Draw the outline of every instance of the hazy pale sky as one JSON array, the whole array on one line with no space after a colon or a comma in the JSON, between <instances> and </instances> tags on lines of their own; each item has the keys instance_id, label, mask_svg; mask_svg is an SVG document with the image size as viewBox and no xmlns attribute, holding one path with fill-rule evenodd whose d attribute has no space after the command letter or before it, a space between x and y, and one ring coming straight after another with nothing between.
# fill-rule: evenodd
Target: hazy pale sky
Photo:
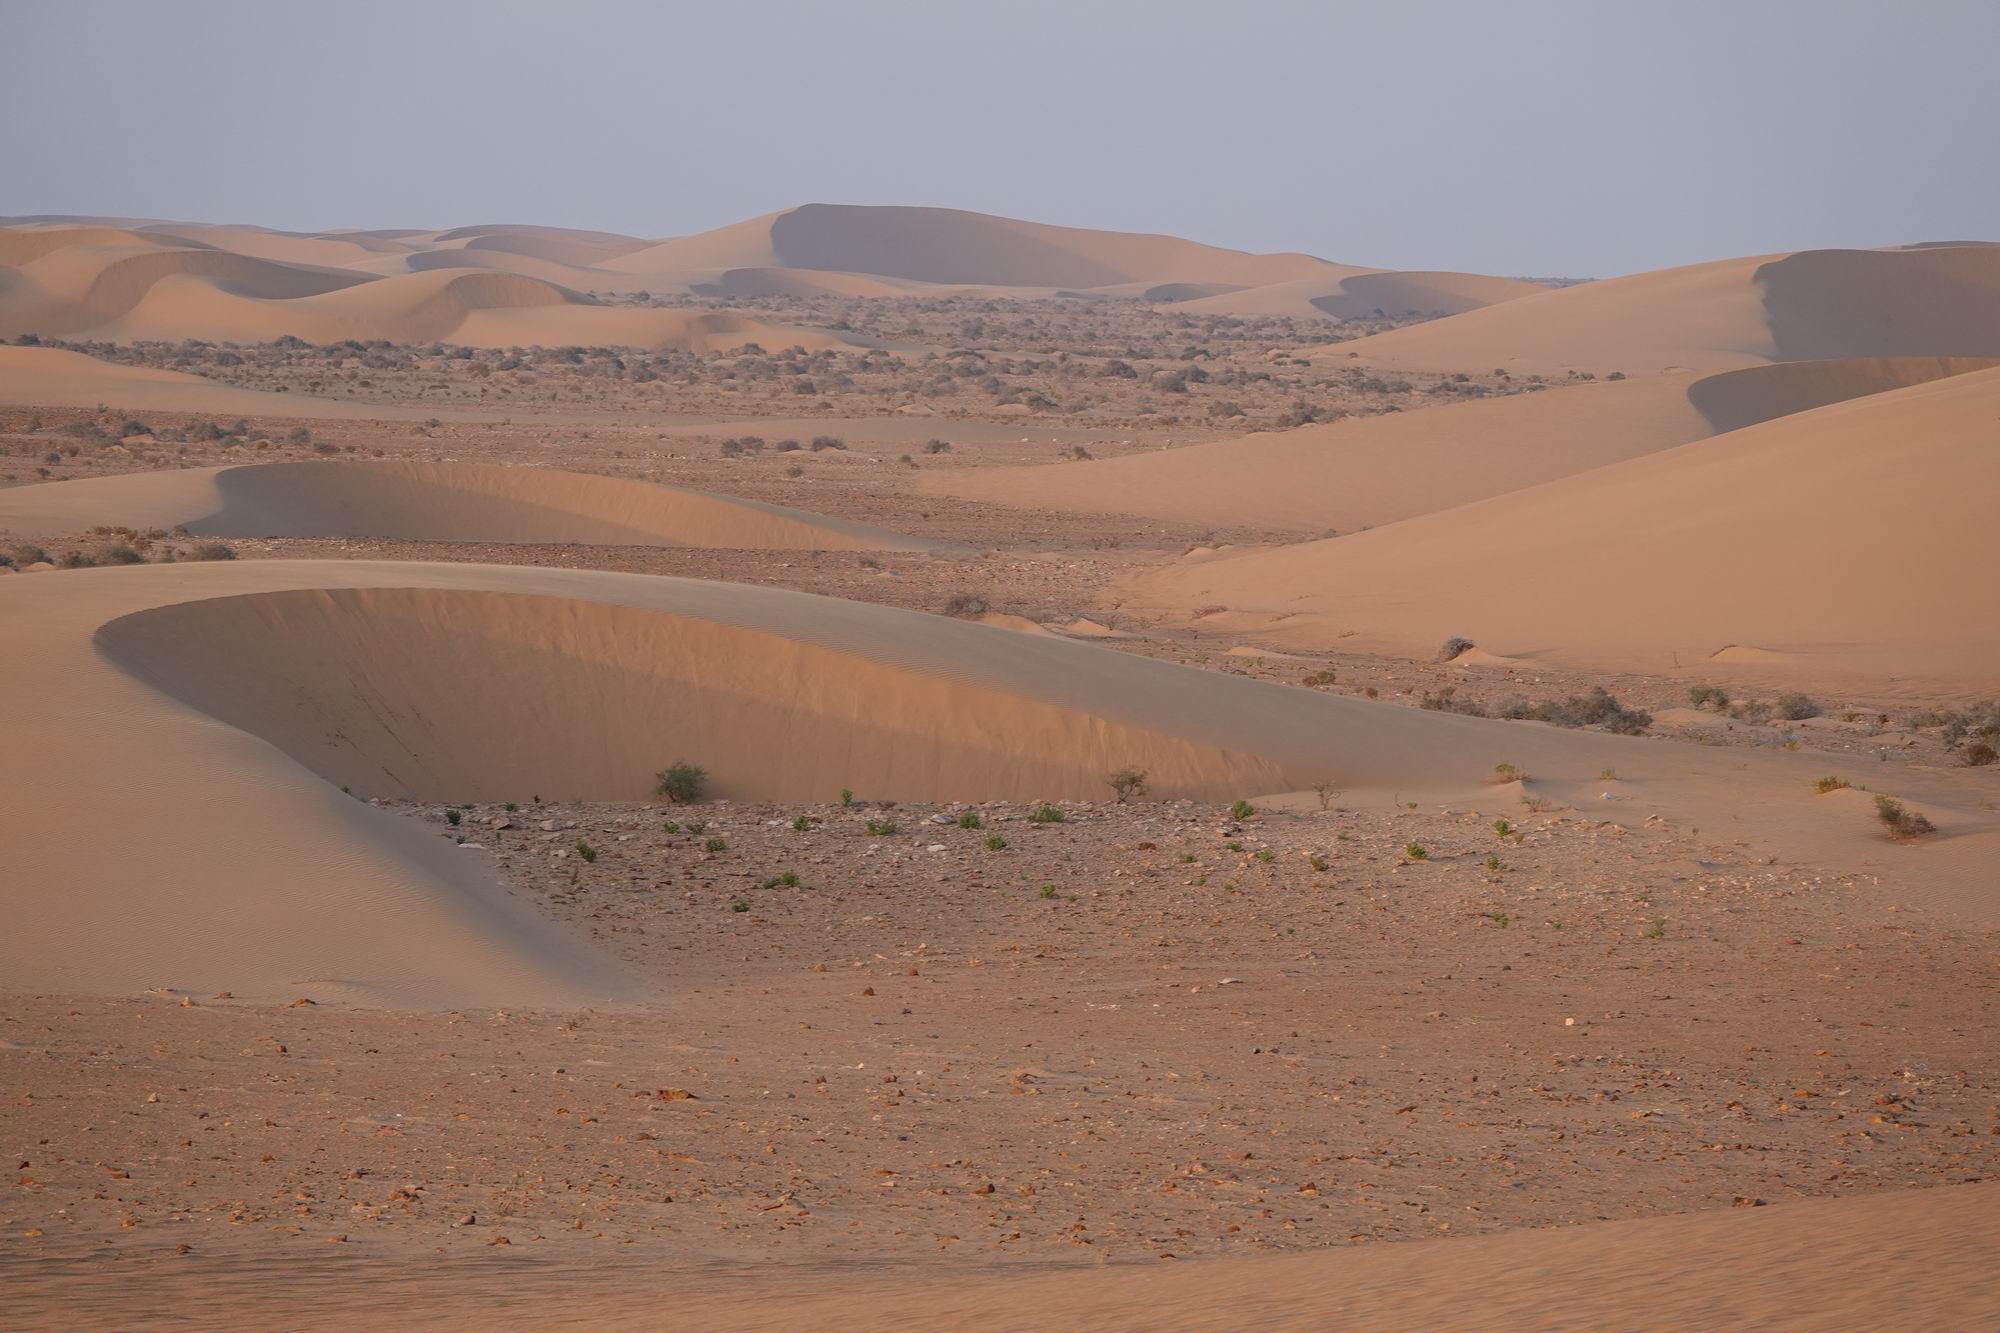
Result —
<instances>
[{"instance_id":1,"label":"hazy pale sky","mask_svg":"<svg viewBox=\"0 0 2000 1333\"><path fill-rule=\"evenodd\" d=\"M77 213L256 223L286 229L532 222L666 237L806 202L930 204L1089 227L1166 232L1248 250L1300 250L1351 263L1533 275L1603 275L1770 250L2000 236L2000 0L1465 3L889 2L512 3L507 0L177 0L173 3L0 0L0 214Z\"/></svg>"}]
</instances>

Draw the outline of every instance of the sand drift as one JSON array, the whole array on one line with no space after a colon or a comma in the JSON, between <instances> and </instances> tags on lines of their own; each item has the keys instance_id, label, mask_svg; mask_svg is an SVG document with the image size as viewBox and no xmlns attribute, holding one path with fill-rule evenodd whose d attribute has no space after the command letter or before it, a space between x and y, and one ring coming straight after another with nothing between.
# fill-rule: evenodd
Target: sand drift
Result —
<instances>
[{"instance_id":1,"label":"sand drift","mask_svg":"<svg viewBox=\"0 0 2000 1333\"><path fill-rule=\"evenodd\" d=\"M787 507L625 479L549 470L460 463L392 462L291 462L92 478L0 492L0 528L32 533L72 532L100 525L183 527L193 534L222 537L387 538L417 541L534 544L656 545L736 549L950 551L953 547Z\"/></svg>"}]
</instances>

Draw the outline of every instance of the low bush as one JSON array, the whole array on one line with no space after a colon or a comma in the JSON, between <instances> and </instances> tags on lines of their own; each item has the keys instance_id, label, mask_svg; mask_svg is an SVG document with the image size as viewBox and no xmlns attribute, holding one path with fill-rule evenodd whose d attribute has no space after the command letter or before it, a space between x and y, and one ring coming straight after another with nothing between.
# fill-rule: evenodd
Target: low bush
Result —
<instances>
[{"instance_id":1,"label":"low bush","mask_svg":"<svg viewBox=\"0 0 2000 1333\"><path fill-rule=\"evenodd\" d=\"M684 761L678 761L656 775L656 794L675 804L693 803L700 799L705 786L706 775L704 769Z\"/></svg>"},{"instance_id":2,"label":"low bush","mask_svg":"<svg viewBox=\"0 0 2000 1333\"><path fill-rule=\"evenodd\" d=\"M1936 827L1930 820L1920 813L1910 810L1899 801L1886 795L1878 795L1875 800L1877 816L1890 835L1898 839L1909 840L1934 832Z\"/></svg>"}]
</instances>

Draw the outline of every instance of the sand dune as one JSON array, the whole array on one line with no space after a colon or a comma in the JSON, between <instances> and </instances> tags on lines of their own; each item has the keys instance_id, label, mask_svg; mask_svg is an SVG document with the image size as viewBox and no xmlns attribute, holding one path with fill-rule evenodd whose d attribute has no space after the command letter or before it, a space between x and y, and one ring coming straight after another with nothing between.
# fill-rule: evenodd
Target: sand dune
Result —
<instances>
[{"instance_id":1,"label":"sand dune","mask_svg":"<svg viewBox=\"0 0 2000 1333\"><path fill-rule=\"evenodd\" d=\"M1338 320L1454 314L1549 291L1544 287L1513 279L1474 274L1442 272L1349 270L1342 276L1335 272L1189 300L1183 304L1188 312L1242 317L1277 316L1304 319L1323 317Z\"/></svg>"},{"instance_id":2,"label":"sand dune","mask_svg":"<svg viewBox=\"0 0 2000 1333\"><path fill-rule=\"evenodd\" d=\"M1694 380L1671 376L1592 384L1313 426L1143 454L1071 464L933 474L920 482L925 491L1015 506L1078 513L1127 513L1166 520L1320 532L1350 532L1452 507L1683 444L1726 430L1821 405L1996 364L1978 359L1888 359L1757 367Z\"/></svg>"},{"instance_id":3,"label":"sand dune","mask_svg":"<svg viewBox=\"0 0 2000 1333\"><path fill-rule=\"evenodd\" d=\"M418 416L419 409L397 409L236 388L187 373L106 362L83 354L55 348L0 346L0 401L10 405L93 408L103 404L122 411L170 411L213 414L221 416L404 417Z\"/></svg>"},{"instance_id":4,"label":"sand dune","mask_svg":"<svg viewBox=\"0 0 2000 1333\"><path fill-rule=\"evenodd\" d=\"M1354 647L1424 655L1447 635L1465 634L1488 648L1615 670L1662 672L1690 668L1731 643L1771 650L1810 676L1833 679L1930 682L1945 688L1990 689L2000 651L2000 605L1988 583L1966 576L2000 563L1989 508L2000 481L2000 455L1992 446L2000 409L2000 370L1987 369L1823 407L1447 511L1328 541L1210 560L1140 577L1129 591L1134 602L1166 609L1221 604L1268 625L1261 631L1283 645L1329 644L1345 633Z\"/></svg>"},{"instance_id":5,"label":"sand dune","mask_svg":"<svg viewBox=\"0 0 2000 1333\"><path fill-rule=\"evenodd\" d=\"M739 268L790 268L864 274L929 283L1087 289L1131 282L1212 282L1260 284L1307 276L1327 266L1306 255L1254 255L1163 236L1061 227L948 209L811 204L698 235L672 240L610 260L604 267L630 273L693 272Z\"/></svg>"},{"instance_id":6,"label":"sand dune","mask_svg":"<svg viewBox=\"0 0 2000 1333\"><path fill-rule=\"evenodd\" d=\"M255 999L312 990L395 1003L566 1003L621 991L576 948L505 902L479 858L339 792L445 800L642 799L657 768L679 758L703 765L719 798L824 799L842 787L894 799L1103 797L1105 773L1128 766L1148 769L1155 794L1220 800L1329 782L1349 793L1403 791L1479 802L1496 762L1522 763L1553 798L1584 802L1612 764L1644 798L1606 816L1742 819L1777 848L1811 847L1818 862L1876 868L1886 853L1932 888L1977 873L1996 840L1991 815L1929 801L1945 836L1934 849L1889 848L1855 813L1811 798L1812 755L1740 755L1431 713L1209 673L1067 640L767 588L595 572L465 565L263 561L74 571L0 580L0 670L37 684L0 773L0 806L39 835L17 847L1 890L0 968L23 989L117 992L158 985L225 988ZM1900 790L1923 800L1922 774L1908 773Z\"/></svg>"},{"instance_id":7,"label":"sand dune","mask_svg":"<svg viewBox=\"0 0 2000 1333\"><path fill-rule=\"evenodd\" d=\"M2000 356L2000 247L1964 246L1882 251L1830 250L1728 260L1574 286L1363 339L1317 355L1324 360L1356 353L1368 364L1438 370L1588 371L1644 374L1667 369L1724 370L1776 361L1887 356Z\"/></svg>"},{"instance_id":8,"label":"sand dune","mask_svg":"<svg viewBox=\"0 0 2000 1333\"><path fill-rule=\"evenodd\" d=\"M0 491L0 528L26 534L67 534L99 525L185 527L194 534L233 537L379 537L426 541L684 546L739 549L947 551L950 547L800 510L632 480L551 470L463 463L306 461L141 473L50 483Z\"/></svg>"},{"instance_id":9,"label":"sand dune","mask_svg":"<svg viewBox=\"0 0 2000 1333\"><path fill-rule=\"evenodd\" d=\"M814 350L857 343L830 331L791 327L728 313L605 306L549 276L591 281L597 271L566 266L557 256L578 253L581 244L481 235L464 243L491 247L381 253L356 247L353 267L313 266L130 233L75 228L0 232L16 262L0 269L0 338L28 334L113 340L198 338L251 342L293 336L316 342L381 339L404 343L449 339L471 345L584 344L726 350L752 342L771 350L796 345ZM299 245L263 246L284 253L307 253ZM49 236L70 238L52 247Z\"/></svg>"}]
</instances>

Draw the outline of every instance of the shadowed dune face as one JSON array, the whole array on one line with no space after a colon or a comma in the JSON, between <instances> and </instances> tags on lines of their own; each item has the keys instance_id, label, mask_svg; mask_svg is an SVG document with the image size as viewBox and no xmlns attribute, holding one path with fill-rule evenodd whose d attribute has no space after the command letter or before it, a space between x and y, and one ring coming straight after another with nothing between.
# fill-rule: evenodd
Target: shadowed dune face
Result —
<instances>
[{"instance_id":1,"label":"shadowed dune face","mask_svg":"<svg viewBox=\"0 0 2000 1333\"><path fill-rule=\"evenodd\" d=\"M1993 358L1912 356L1857 358L1808 362L1789 362L1710 375L1688 385L1687 398L1719 434L1840 402L1990 368L2000 364Z\"/></svg>"},{"instance_id":2,"label":"shadowed dune face","mask_svg":"<svg viewBox=\"0 0 2000 1333\"><path fill-rule=\"evenodd\" d=\"M792 508L625 479L543 469L408 461L327 462L305 461L82 479L0 491L0 527L35 533L69 531L104 524L184 525L193 534L224 537L383 538L423 541L542 544L659 545L733 549L952 551L955 547Z\"/></svg>"},{"instance_id":3,"label":"shadowed dune face","mask_svg":"<svg viewBox=\"0 0 2000 1333\"><path fill-rule=\"evenodd\" d=\"M2000 246L1977 245L1900 251L1804 251L1760 266L1754 277L1762 291L1773 342L1781 359L1794 360L1886 355L1907 356L2000 355Z\"/></svg>"},{"instance_id":4,"label":"shadowed dune face","mask_svg":"<svg viewBox=\"0 0 2000 1333\"><path fill-rule=\"evenodd\" d=\"M272 743L330 782L364 793L430 799L646 799L658 769L683 758L703 764L721 797L824 800L844 785L891 798L1099 796L1104 774L1128 765L1149 769L1167 790L1254 790L1281 784L1276 765L966 681L771 633L663 612L562 599L483 592L379 588L278 593L186 603L127 616L102 628L96 641L110 659L163 692Z\"/></svg>"}]
</instances>

